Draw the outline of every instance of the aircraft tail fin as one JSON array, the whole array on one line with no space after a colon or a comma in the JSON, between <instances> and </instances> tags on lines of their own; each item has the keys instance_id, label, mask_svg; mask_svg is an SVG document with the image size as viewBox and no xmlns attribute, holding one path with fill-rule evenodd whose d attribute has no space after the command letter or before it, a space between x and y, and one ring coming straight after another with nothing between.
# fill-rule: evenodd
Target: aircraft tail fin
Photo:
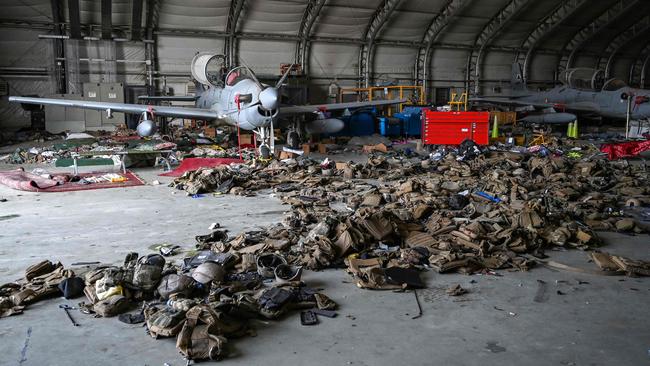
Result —
<instances>
[{"instance_id":1,"label":"aircraft tail fin","mask_svg":"<svg viewBox=\"0 0 650 366\"><path fill-rule=\"evenodd\" d=\"M526 91L526 85L523 76L522 68L521 64L517 63L512 63L511 84L511 88L513 92L522 92Z\"/></svg>"}]
</instances>

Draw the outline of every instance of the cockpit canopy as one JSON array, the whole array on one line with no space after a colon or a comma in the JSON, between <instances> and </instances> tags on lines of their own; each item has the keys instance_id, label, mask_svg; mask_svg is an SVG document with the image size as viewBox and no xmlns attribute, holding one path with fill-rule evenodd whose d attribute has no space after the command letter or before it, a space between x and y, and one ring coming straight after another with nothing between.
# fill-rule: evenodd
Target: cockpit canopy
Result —
<instances>
[{"instance_id":1,"label":"cockpit canopy","mask_svg":"<svg viewBox=\"0 0 650 366\"><path fill-rule=\"evenodd\" d=\"M602 89L604 91L617 91L628 86L625 82L619 79L611 79L607 81L606 81Z\"/></svg>"},{"instance_id":2,"label":"cockpit canopy","mask_svg":"<svg viewBox=\"0 0 650 366\"><path fill-rule=\"evenodd\" d=\"M560 75L560 81L565 85L573 89L589 91L615 91L628 86L625 82L619 79L612 79L606 80L604 71L590 68L574 68L563 71Z\"/></svg>"},{"instance_id":3,"label":"cockpit canopy","mask_svg":"<svg viewBox=\"0 0 650 366\"><path fill-rule=\"evenodd\" d=\"M219 54L207 53L197 53L191 63L191 71L193 78L202 84L208 86L223 86L223 75L225 71L225 56Z\"/></svg>"},{"instance_id":4,"label":"cockpit canopy","mask_svg":"<svg viewBox=\"0 0 650 366\"><path fill-rule=\"evenodd\" d=\"M247 79L256 80L255 76L249 68L245 66L240 66L232 69L227 75L225 79L225 84L228 86L232 86L241 81Z\"/></svg>"}]
</instances>

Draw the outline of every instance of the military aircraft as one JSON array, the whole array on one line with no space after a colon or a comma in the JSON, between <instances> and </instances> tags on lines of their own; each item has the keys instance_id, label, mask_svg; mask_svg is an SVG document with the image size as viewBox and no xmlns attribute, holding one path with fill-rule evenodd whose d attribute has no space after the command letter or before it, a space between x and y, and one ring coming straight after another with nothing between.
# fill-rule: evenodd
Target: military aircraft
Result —
<instances>
[{"instance_id":1,"label":"military aircraft","mask_svg":"<svg viewBox=\"0 0 650 366\"><path fill-rule=\"evenodd\" d=\"M629 87L622 81L618 79L605 79L603 71L585 68L566 69L561 75L560 80L564 84L547 91L536 92L528 90L523 80L520 64L513 64L511 85L514 95L509 97L481 97L469 98L473 102L514 106L530 110L542 110L542 114L531 114L521 120L525 122L545 124L558 124L574 122L577 118L576 113L589 117L619 119L626 119L629 110L631 119L643 119L650 118L650 90L637 89Z\"/></svg>"},{"instance_id":2,"label":"military aircraft","mask_svg":"<svg viewBox=\"0 0 650 366\"><path fill-rule=\"evenodd\" d=\"M110 118L114 112L141 114L141 118L136 130L142 136L152 136L156 130L154 116L163 116L211 121L216 120L241 129L254 131L260 142L260 155L268 157L273 149L273 125L279 116L306 113L316 113L316 119L309 122L309 133L334 133L339 131L345 126L340 119L327 117L329 111L403 103L407 100L384 100L327 104L280 106L280 89L293 68L290 66L274 86L262 84L251 70L246 66L239 66L227 71L224 67L225 56L211 53L197 53L191 62L191 74L197 85L196 96L140 97L149 101L161 100L176 101L195 101L195 107L162 106L135 104L95 102L80 100L67 100L11 96L8 101L26 104L51 105L105 111Z\"/></svg>"}]
</instances>

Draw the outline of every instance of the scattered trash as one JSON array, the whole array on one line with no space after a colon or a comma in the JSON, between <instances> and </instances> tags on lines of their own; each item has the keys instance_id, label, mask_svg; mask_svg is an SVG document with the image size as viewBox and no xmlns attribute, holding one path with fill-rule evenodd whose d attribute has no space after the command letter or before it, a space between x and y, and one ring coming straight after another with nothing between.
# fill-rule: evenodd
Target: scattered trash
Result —
<instances>
[{"instance_id":1,"label":"scattered trash","mask_svg":"<svg viewBox=\"0 0 650 366\"><path fill-rule=\"evenodd\" d=\"M446 293L450 296L460 296L467 293L467 290L463 288L462 288L460 284L456 284L451 286L446 290Z\"/></svg>"}]
</instances>

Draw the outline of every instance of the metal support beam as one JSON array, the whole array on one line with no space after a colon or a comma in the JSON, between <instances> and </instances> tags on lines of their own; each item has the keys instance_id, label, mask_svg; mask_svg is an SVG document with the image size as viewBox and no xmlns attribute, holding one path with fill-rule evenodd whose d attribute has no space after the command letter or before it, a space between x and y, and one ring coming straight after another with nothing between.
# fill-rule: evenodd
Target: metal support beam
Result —
<instances>
[{"instance_id":1,"label":"metal support beam","mask_svg":"<svg viewBox=\"0 0 650 366\"><path fill-rule=\"evenodd\" d=\"M529 73L532 55L538 44L554 31L569 17L571 16L584 5L589 2L586 0L563 0L560 4L538 23L536 27L532 30L521 44L520 49L515 55L514 61L521 64L523 60L523 77L524 83L527 81ZM523 52L525 50L525 57Z\"/></svg>"},{"instance_id":2,"label":"metal support beam","mask_svg":"<svg viewBox=\"0 0 650 366\"><path fill-rule=\"evenodd\" d=\"M619 51L631 41L649 30L650 30L650 16L646 16L616 36L608 45L605 51L598 59L596 66L597 69L602 69L604 66L605 73L605 77L610 78L614 60ZM606 63L602 63L606 61Z\"/></svg>"},{"instance_id":3,"label":"metal support beam","mask_svg":"<svg viewBox=\"0 0 650 366\"><path fill-rule=\"evenodd\" d=\"M472 49L468 56L466 67L466 78L467 80L466 89L469 90L471 82L472 74L474 75L474 93L478 94L480 89L481 71L482 59L485 53L486 49L490 44L517 15L529 5L535 1L531 0L511 0L496 14L489 21L475 39Z\"/></svg>"},{"instance_id":4,"label":"metal support beam","mask_svg":"<svg viewBox=\"0 0 650 366\"><path fill-rule=\"evenodd\" d=\"M112 39L112 0L101 0L101 18L102 24L101 29L102 39L108 40Z\"/></svg>"},{"instance_id":5,"label":"metal support beam","mask_svg":"<svg viewBox=\"0 0 650 366\"><path fill-rule=\"evenodd\" d=\"M309 76L309 66L311 46L310 38L312 29L314 24L327 0L310 0L305 9L301 22L298 34L299 40L296 47L295 63L301 64L304 75Z\"/></svg>"},{"instance_id":6,"label":"metal support beam","mask_svg":"<svg viewBox=\"0 0 650 366\"><path fill-rule=\"evenodd\" d=\"M74 39L82 39L81 29L80 14L80 9L79 0L68 0L68 7L70 26L70 37Z\"/></svg>"},{"instance_id":7,"label":"metal support beam","mask_svg":"<svg viewBox=\"0 0 650 366\"><path fill-rule=\"evenodd\" d=\"M615 5L608 9L587 25L578 31L561 49L563 53L558 65L558 74L562 64L567 69L572 68L574 64L576 57L580 51L586 44L603 30L608 28L624 14L639 4L643 0L619 0Z\"/></svg>"},{"instance_id":8,"label":"metal support beam","mask_svg":"<svg viewBox=\"0 0 650 366\"><path fill-rule=\"evenodd\" d=\"M145 52L147 81L146 82L148 95L155 95L155 83L154 74L157 73L156 66L156 51L157 45L156 34L155 32L158 27L158 23L160 6L160 0L147 0L147 11L145 24L146 28L146 39L154 42L149 42L145 43Z\"/></svg>"},{"instance_id":9,"label":"metal support beam","mask_svg":"<svg viewBox=\"0 0 650 366\"><path fill-rule=\"evenodd\" d=\"M53 49L54 79L56 87L56 93L60 94L64 94L66 90L65 63L60 60L65 60L64 41L61 39L52 39ZM61 36L65 34L65 19L64 10L60 1L58 0L50 0L53 24L53 28L52 30L54 35Z\"/></svg>"},{"instance_id":10,"label":"metal support beam","mask_svg":"<svg viewBox=\"0 0 650 366\"><path fill-rule=\"evenodd\" d=\"M141 40L142 38L141 30L142 26L143 1L143 0L133 0L132 7L131 32L130 40Z\"/></svg>"},{"instance_id":11,"label":"metal support beam","mask_svg":"<svg viewBox=\"0 0 650 366\"><path fill-rule=\"evenodd\" d=\"M645 59L642 66L640 80L640 86L638 86L642 89L646 89L647 85L647 75L648 67L650 67L650 53Z\"/></svg>"},{"instance_id":12,"label":"metal support beam","mask_svg":"<svg viewBox=\"0 0 650 366\"><path fill-rule=\"evenodd\" d=\"M418 49L417 57L415 62L414 75L414 82L423 86L427 96L430 62L434 43L447 27L456 15L469 4L471 0L449 0L441 10L434 18L428 26L422 38L422 44Z\"/></svg>"},{"instance_id":13,"label":"metal support beam","mask_svg":"<svg viewBox=\"0 0 650 366\"><path fill-rule=\"evenodd\" d=\"M648 41L644 47L638 52L634 56L632 60L634 61L630 65L628 85L632 86L637 85L637 79L640 85L641 73L646 57L650 55L650 41Z\"/></svg>"},{"instance_id":14,"label":"metal support beam","mask_svg":"<svg viewBox=\"0 0 650 366\"><path fill-rule=\"evenodd\" d=\"M395 10L403 0L385 0L377 9L367 26L362 38L366 42L360 47L359 58L359 76L366 88L370 86L373 73L375 46L375 40L380 31Z\"/></svg>"},{"instance_id":15,"label":"metal support beam","mask_svg":"<svg viewBox=\"0 0 650 366\"><path fill-rule=\"evenodd\" d=\"M224 43L224 54L226 59L227 67L233 67L235 64L236 42L236 36L238 24L242 10L244 6L245 0L232 0L229 11L226 27L226 31L227 37Z\"/></svg>"}]
</instances>

